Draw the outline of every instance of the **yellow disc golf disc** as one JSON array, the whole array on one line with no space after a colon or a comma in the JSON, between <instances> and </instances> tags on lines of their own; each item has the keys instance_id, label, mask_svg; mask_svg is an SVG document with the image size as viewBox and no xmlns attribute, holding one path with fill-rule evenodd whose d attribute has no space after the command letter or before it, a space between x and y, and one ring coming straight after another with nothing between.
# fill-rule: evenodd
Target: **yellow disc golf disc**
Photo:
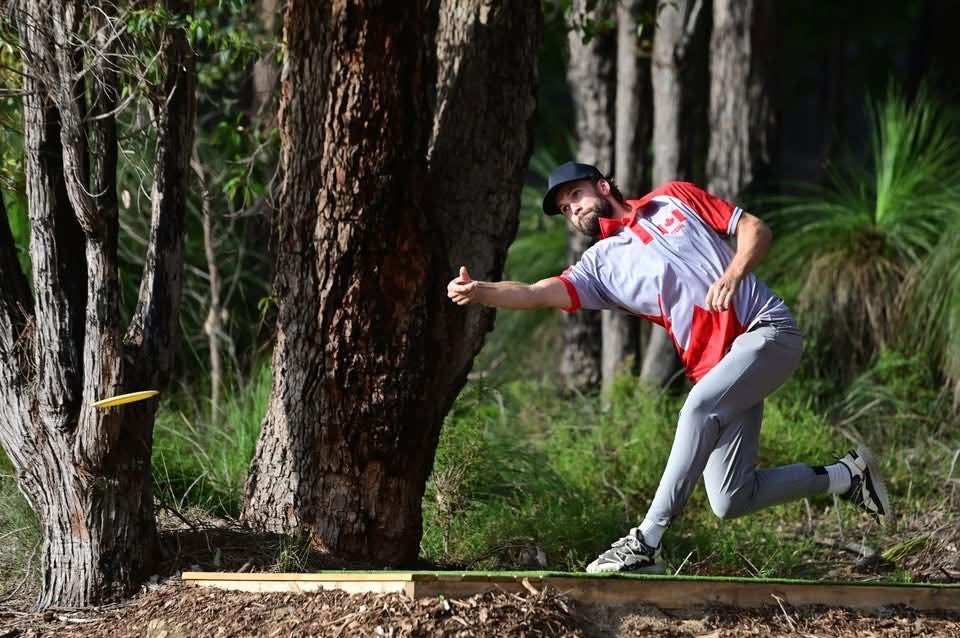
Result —
<instances>
[{"instance_id":1,"label":"yellow disc golf disc","mask_svg":"<svg viewBox=\"0 0 960 638\"><path fill-rule=\"evenodd\" d=\"M119 395L112 397L95 401L90 405L102 409L119 405L140 401L156 396L160 393L155 390L148 390Z\"/></svg>"}]
</instances>

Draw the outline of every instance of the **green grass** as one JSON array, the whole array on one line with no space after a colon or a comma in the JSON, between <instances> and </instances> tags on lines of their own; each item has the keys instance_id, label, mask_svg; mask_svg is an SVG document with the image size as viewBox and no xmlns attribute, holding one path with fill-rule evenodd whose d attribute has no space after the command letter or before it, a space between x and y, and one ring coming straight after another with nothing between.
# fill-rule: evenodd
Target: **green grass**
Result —
<instances>
[{"instance_id":1,"label":"green grass","mask_svg":"<svg viewBox=\"0 0 960 638\"><path fill-rule=\"evenodd\" d=\"M161 501L178 509L199 508L216 515L238 516L241 507L243 487L259 434L261 421L267 409L271 384L270 366L260 364L244 388L233 387L224 398L219 419L212 418L203 401L186 400L193 395L185 392L162 404L156 418L153 459L155 492Z\"/></svg>"},{"instance_id":2,"label":"green grass","mask_svg":"<svg viewBox=\"0 0 960 638\"><path fill-rule=\"evenodd\" d=\"M458 468L463 480L455 485L433 480L428 487L425 509L424 557L440 562L482 567L516 565L536 558L537 548L545 554L547 568L579 570L602 549L636 523L654 493L671 445L681 397L656 394L626 376L615 385L611 411L602 414L597 398L559 399L555 388L534 382L509 384L498 391L479 384L469 388L445 424L433 477L446 476L450 467ZM780 520L802 520L804 512L795 505L781 506L749 518L719 522L711 512L701 489L666 536L667 558L675 570L691 551L725 571L742 571L751 560L759 575L794 573L801 567L809 541L799 543L790 551L782 551L783 534L778 529ZM771 400L764 423L762 465L802 461L823 463L840 442L828 424L802 404ZM447 493L459 490L454 499Z\"/></svg>"}]
</instances>

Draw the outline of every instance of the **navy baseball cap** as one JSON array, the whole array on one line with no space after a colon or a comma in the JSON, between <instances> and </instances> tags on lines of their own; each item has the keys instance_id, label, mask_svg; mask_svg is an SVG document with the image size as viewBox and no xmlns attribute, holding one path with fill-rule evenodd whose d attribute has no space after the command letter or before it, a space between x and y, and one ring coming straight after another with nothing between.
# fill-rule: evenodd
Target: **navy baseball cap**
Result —
<instances>
[{"instance_id":1,"label":"navy baseball cap","mask_svg":"<svg viewBox=\"0 0 960 638\"><path fill-rule=\"evenodd\" d=\"M555 200L556 191L564 184L574 181L586 179L596 180L604 177L597 168L592 165L572 162L568 162L556 168L548 177L548 189L544 197L542 205L543 211L549 215L555 215L561 212L557 206Z\"/></svg>"}]
</instances>

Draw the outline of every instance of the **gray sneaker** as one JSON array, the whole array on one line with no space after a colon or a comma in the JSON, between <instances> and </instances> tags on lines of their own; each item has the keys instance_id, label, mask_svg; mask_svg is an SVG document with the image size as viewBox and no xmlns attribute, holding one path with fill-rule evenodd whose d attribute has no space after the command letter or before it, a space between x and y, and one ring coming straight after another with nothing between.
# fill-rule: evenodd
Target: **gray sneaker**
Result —
<instances>
[{"instance_id":1,"label":"gray sneaker","mask_svg":"<svg viewBox=\"0 0 960 638\"><path fill-rule=\"evenodd\" d=\"M881 472L870 450L864 446L858 446L857 450L851 450L847 455L838 459L851 473L851 488L839 496L864 509L879 523L883 523L889 520L892 512Z\"/></svg>"},{"instance_id":2,"label":"gray sneaker","mask_svg":"<svg viewBox=\"0 0 960 638\"><path fill-rule=\"evenodd\" d=\"M613 543L611 547L587 566L586 571L590 573L611 572L661 574L665 572L665 565L661 558L661 544L654 548L645 544L638 528L632 528L628 534Z\"/></svg>"}]
</instances>

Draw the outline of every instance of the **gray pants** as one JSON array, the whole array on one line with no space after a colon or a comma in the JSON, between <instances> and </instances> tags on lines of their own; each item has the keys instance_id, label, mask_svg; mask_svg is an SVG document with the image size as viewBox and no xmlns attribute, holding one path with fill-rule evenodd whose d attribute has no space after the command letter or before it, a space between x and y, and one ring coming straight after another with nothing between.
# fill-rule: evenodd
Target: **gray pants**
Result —
<instances>
[{"instance_id":1,"label":"gray pants","mask_svg":"<svg viewBox=\"0 0 960 638\"><path fill-rule=\"evenodd\" d=\"M708 497L714 513L721 518L737 517L775 504L825 492L828 486L828 476L816 474L809 465L797 464L757 471L756 465L764 400L784 383L799 363L803 338L794 326L761 325L737 337L725 357L693 387L682 408L672 449L663 476L645 520L666 527L684 506L700 476L703 475Z\"/></svg>"}]
</instances>

